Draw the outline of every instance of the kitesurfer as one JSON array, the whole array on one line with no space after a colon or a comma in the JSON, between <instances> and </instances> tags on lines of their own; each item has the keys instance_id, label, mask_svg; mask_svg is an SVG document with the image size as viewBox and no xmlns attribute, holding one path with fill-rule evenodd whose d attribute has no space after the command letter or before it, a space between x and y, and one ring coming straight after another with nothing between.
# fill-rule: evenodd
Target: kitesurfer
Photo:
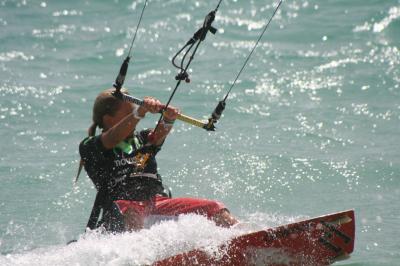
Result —
<instances>
[{"instance_id":1,"label":"kitesurfer","mask_svg":"<svg viewBox=\"0 0 400 266\"><path fill-rule=\"evenodd\" d=\"M109 89L100 93L95 100L93 108L93 123L89 129L89 136L80 143L79 150L84 167L89 177L93 182L98 192L87 228L94 229L101 226L108 231L117 232L136 230L143 228L146 218L152 217L168 216L175 217L181 214L194 213L206 216L220 226L228 227L234 225L237 221L223 204L217 201L192 198L170 198L166 192L160 176L157 171L157 163L155 157L166 137L172 128L176 117L180 113L178 109L170 105L166 108L159 100L151 97L145 97L141 106L122 100L115 93L115 89ZM163 110L164 114L159 127L137 131L137 124L145 117L146 113L158 113ZM102 130L100 135L95 135L97 126ZM128 93L123 88L121 93Z\"/></svg>"}]
</instances>

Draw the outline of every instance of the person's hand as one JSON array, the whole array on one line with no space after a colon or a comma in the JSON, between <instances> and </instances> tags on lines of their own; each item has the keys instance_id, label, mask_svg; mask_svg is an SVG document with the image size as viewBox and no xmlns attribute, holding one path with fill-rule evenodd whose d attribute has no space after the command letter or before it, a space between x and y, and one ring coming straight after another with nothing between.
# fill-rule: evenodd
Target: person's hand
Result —
<instances>
[{"instance_id":1,"label":"person's hand","mask_svg":"<svg viewBox=\"0 0 400 266\"><path fill-rule=\"evenodd\" d=\"M164 115L164 118L170 121L172 121L176 120L177 116L180 114L180 110L177 108L173 106L168 106L168 107L165 111L163 117Z\"/></svg>"},{"instance_id":2,"label":"person's hand","mask_svg":"<svg viewBox=\"0 0 400 266\"><path fill-rule=\"evenodd\" d=\"M159 113L164 107L164 105L158 100L152 97L145 97L143 101L143 105L139 108L139 112L146 113L146 112L155 113Z\"/></svg>"}]
</instances>

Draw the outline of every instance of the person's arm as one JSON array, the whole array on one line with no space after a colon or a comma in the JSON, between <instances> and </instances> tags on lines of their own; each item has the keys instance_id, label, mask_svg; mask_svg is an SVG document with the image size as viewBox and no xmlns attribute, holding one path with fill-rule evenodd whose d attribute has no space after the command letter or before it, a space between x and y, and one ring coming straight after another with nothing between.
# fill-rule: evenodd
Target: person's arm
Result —
<instances>
[{"instance_id":1,"label":"person's arm","mask_svg":"<svg viewBox=\"0 0 400 266\"><path fill-rule=\"evenodd\" d=\"M134 113L128 115L115 125L113 127L102 133L101 138L102 143L105 149L112 149L119 143L132 133L136 127L136 126L140 120L140 117L144 117L147 112L156 113L163 108L163 105L157 100L153 98L149 97L145 97L143 101L143 105L138 108L136 116Z\"/></svg>"},{"instance_id":2,"label":"person's arm","mask_svg":"<svg viewBox=\"0 0 400 266\"><path fill-rule=\"evenodd\" d=\"M172 129L174 121L175 121L179 113L180 113L178 109L172 106L168 106L167 110L164 113L163 118L160 123L160 125L153 130L150 134L149 139L152 144L158 146L162 145L166 137Z\"/></svg>"}]
</instances>

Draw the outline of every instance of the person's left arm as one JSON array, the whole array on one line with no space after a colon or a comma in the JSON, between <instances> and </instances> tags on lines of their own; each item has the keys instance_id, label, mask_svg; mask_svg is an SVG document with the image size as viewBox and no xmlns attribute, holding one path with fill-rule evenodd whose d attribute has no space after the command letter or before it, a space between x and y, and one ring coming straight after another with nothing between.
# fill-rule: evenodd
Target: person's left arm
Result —
<instances>
[{"instance_id":1,"label":"person's left arm","mask_svg":"<svg viewBox=\"0 0 400 266\"><path fill-rule=\"evenodd\" d=\"M156 146L158 146L162 145L166 137L169 133L170 132L177 117L180 112L179 109L176 108L172 106L168 106L168 107L165 112L164 111L163 117L158 127L155 128L149 135L149 139L150 143Z\"/></svg>"}]
</instances>

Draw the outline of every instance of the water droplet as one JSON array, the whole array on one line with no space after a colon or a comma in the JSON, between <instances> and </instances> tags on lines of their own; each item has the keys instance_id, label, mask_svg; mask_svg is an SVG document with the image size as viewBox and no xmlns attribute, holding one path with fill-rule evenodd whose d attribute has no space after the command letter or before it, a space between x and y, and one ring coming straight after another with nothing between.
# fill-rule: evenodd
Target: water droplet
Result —
<instances>
[{"instance_id":1,"label":"water droplet","mask_svg":"<svg viewBox=\"0 0 400 266\"><path fill-rule=\"evenodd\" d=\"M124 49L122 48L118 48L115 53L117 57L121 57L124 53Z\"/></svg>"}]
</instances>

